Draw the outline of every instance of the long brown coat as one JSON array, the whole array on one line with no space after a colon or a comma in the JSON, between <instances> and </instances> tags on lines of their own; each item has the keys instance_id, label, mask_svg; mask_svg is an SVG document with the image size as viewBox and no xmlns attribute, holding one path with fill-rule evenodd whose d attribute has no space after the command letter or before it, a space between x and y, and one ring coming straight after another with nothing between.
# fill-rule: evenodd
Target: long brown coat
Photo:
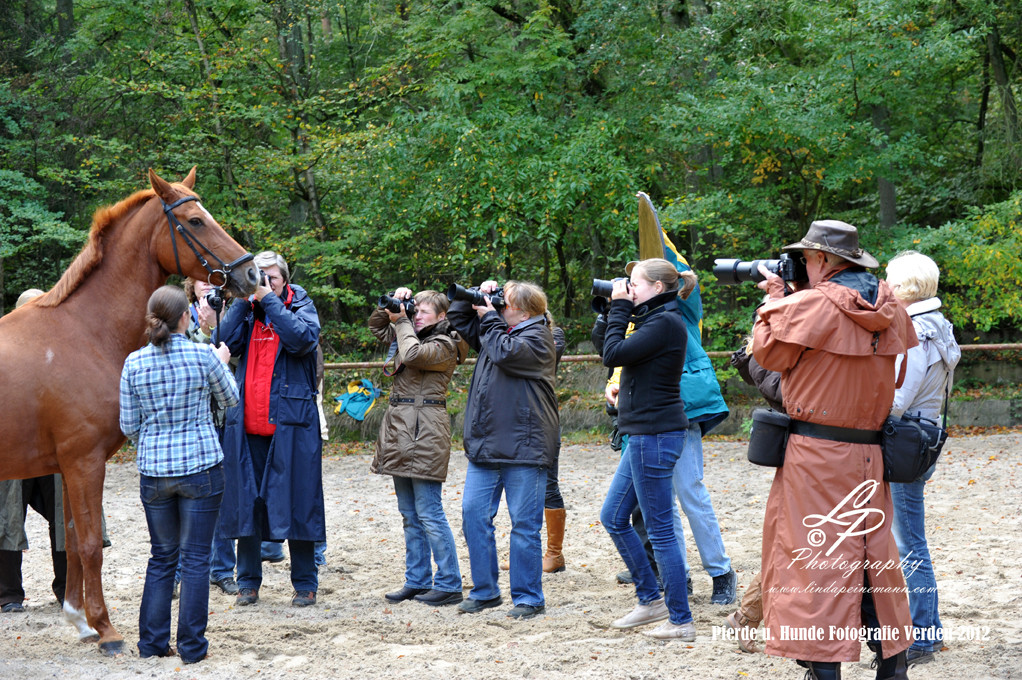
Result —
<instances>
[{"instance_id":1,"label":"long brown coat","mask_svg":"<svg viewBox=\"0 0 1022 680\"><path fill-rule=\"evenodd\" d=\"M904 578L892 532L893 510L889 485L884 481L880 445L851 444L791 434L783 467L777 470L766 507L762 549L763 598L768 654L813 661L854 661L859 659L862 589L867 575L881 627L884 658L910 647L912 626ZM769 302L761 308L753 333L753 357L767 370L780 371L784 406L792 419L845 428L879 431L892 406L895 384L894 358L916 343L911 321L885 283L859 271L878 288L875 305L866 301L858 290L826 280L811 289Z\"/></svg>"},{"instance_id":2,"label":"long brown coat","mask_svg":"<svg viewBox=\"0 0 1022 680\"><path fill-rule=\"evenodd\" d=\"M444 404L424 404L423 400L445 402L447 387L457 364L463 363L469 346L445 320L438 323L420 341L410 320L404 316L392 325L384 309L376 309L369 319L369 328L382 342L391 343L396 337L398 345L397 361L405 367L395 375L388 407L381 425L371 469L373 473L445 482L449 463L451 440L450 419ZM413 403L397 403L395 399L413 399Z\"/></svg>"}]
</instances>

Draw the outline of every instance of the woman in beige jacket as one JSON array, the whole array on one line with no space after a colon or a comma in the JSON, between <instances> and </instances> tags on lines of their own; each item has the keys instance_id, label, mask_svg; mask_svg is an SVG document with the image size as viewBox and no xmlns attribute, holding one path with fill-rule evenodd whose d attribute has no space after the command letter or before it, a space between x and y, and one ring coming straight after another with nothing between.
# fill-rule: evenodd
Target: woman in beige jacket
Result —
<instances>
[{"instance_id":1,"label":"woman in beige jacket","mask_svg":"<svg viewBox=\"0 0 1022 680\"><path fill-rule=\"evenodd\" d=\"M406 547L405 584L401 589L384 595L390 603L413 599L435 607L462 602L462 585L454 539L442 506L441 487L447 475L451 441L450 420L446 408L446 390L455 368L467 355L468 345L445 319L449 303L445 295L435 291L423 291L414 297L414 314L409 314L411 289L399 287L392 296L404 302L397 313L380 307L370 315L369 327L380 340L396 345L394 380L389 402L376 444L376 453L370 469L375 473L392 475L403 523ZM433 560L437 566L435 574L432 569Z\"/></svg>"}]
</instances>

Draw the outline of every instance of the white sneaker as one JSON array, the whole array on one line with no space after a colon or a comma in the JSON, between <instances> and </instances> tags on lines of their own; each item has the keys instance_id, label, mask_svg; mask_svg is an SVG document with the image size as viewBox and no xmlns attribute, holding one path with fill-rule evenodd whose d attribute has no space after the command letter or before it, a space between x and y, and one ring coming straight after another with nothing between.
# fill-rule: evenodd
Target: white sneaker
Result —
<instances>
[{"instance_id":1,"label":"white sneaker","mask_svg":"<svg viewBox=\"0 0 1022 680\"><path fill-rule=\"evenodd\" d=\"M628 629L667 619L669 615L669 611L663 598L660 598L647 605L639 604L629 613L623 617L614 621L611 626L618 629Z\"/></svg>"},{"instance_id":2,"label":"white sneaker","mask_svg":"<svg viewBox=\"0 0 1022 680\"><path fill-rule=\"evenodd\" d=\"M696 630L694 622L690 622L682 624L674 624L668 621L649 631L644 631L644 634L655 638L664 640L677 639L688 642L692 642L696 640Z\"/></svg>"}]
</instances>

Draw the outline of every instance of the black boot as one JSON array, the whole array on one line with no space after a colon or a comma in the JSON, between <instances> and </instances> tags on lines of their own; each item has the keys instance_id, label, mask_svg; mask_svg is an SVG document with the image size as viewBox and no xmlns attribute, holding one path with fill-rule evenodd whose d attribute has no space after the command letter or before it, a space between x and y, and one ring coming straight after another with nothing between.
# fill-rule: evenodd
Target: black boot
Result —
<instances>
[{"instance_id":1,"label":"black boot","mask_svg":"<svg viewBox=\"0 0 1022 680\"><path fill-rule=\"evenodd\" d=\"M873 664L877 669L876 680L908 680L907 668L908 668L906 651L902 651L896 655L886 659L882 659L878 653Z\"/></svg>"},{"instance_id":2,"label":"black boot","mask_svg":"<svg viewBox=\"0 0 1022 680\"><path fill-rule=\"evenodd\" d=\"M841 680L841 664L838 662L815 662L811 661L797 660L798 665L808 669L805 676L805 680Z\"/></svg>"}]
</instances>

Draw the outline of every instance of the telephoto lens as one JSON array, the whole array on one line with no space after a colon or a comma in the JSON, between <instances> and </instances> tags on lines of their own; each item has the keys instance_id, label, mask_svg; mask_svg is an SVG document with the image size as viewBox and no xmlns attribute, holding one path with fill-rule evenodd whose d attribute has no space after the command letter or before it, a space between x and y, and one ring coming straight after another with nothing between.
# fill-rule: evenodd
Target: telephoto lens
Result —
<instances>
[{"instance_id":1,"label":"telephoto lens","mask_svg":"<svg viewBox=\"0 0 1022 680\"><path fill-rule=\"evenodd\" d=\"M405 311L408 316L413 316L415 313L415 304L414 299L402 300L393 297L392 294L384 294L379 297L377 303L378 307L389 311L392 313L400 313L402 302L405 307Z\"/></svg>"}]
</instances>

